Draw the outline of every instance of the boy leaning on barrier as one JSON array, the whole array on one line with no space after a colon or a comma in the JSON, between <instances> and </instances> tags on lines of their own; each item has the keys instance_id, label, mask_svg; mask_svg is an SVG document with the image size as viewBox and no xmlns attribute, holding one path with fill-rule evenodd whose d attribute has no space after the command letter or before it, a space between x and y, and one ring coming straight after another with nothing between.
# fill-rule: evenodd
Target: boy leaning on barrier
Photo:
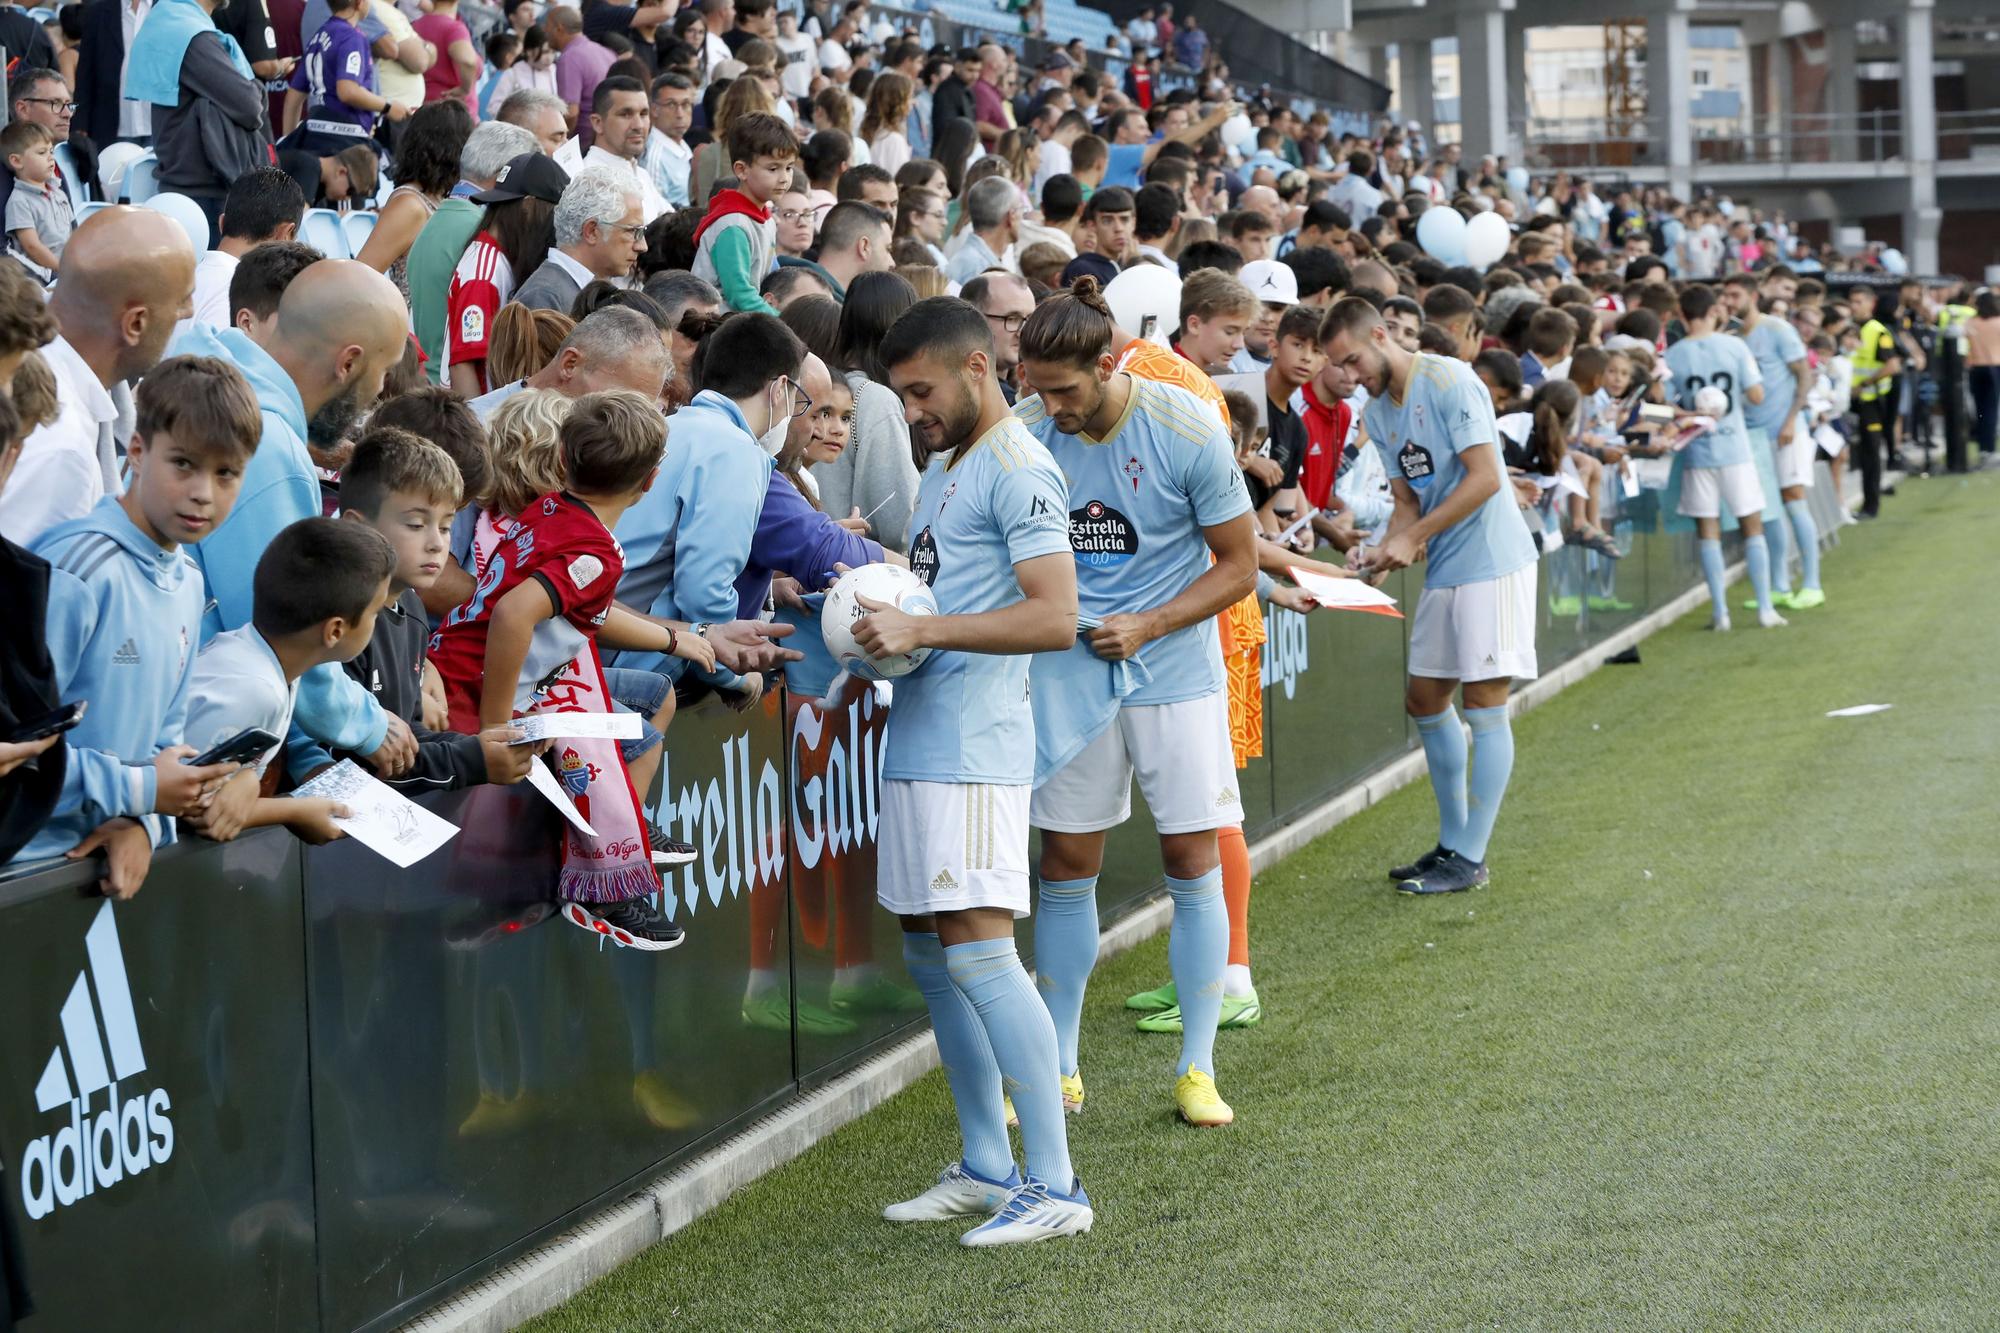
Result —
<instances>
[{"instance_id":1,"label":"boy leaning on barrier","mask_svg":"<svg viewBox=\"0 0 2000 1333\"><path fill-rule=\"evenodd\" d=\"M173 840L172 818L204 815L238 765L189 766L182 761L197 752L183 741L205 592L201 575L180 547L213 531L228 514L262 430L256 400L240 371L214 358L175 357L148 374L136 393L136 426L127 453L129 476L124 495L104 497L86 516L50 528L34 542L34 551L51 565L46 637L61 699L91 704L82 721L67 733L68 766L56 812L21 855L82 857L101 847L108 855L104 891L129 898L143 883L152 848Z\"/></svg>"}]
</instances>

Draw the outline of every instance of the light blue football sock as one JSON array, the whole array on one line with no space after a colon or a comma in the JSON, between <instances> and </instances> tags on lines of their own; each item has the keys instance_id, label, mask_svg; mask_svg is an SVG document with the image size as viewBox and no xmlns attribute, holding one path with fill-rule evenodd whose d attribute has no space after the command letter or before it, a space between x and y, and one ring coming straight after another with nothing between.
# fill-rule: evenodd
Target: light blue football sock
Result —
<instances>
[{"instance_id":1,"label":"light blue football sock","mask_svg":"<svg viewBox=\"0 0 2000 1333\"><path fill-rule=\"evenodd\" d=\"M1057 1034L1059 1072L1072 1075L1078 1073L1080 1024L1086 986L1098 954L1099 932L1095 890L1098 877L1067 881L1041 881L1034 930L1037 984L1052 1020Z\"/></svg>"},{"instance_id":2,"label":"light blue football sock","mask_svg":"<svg viewBox=\"0 0 2000 1333\"><path fill-rule=\"evenodd\" d=\"M1788 595L1791 589L1790 560L1790 526L1782 517L1777 522L1766 522L1764 530L1766 546L1769 557L1769 581L1774 594Z\"/></svg>"},{"instance_id":3,"label":"light blue football sock","mask_svg":"<svg viewBox=\"0 0 2000 1333\"><path fill-rule=\"evenodd\" d=\"M1193 1065L1214 1076L1213 1050L1223 995L1229 939L1228 916L1222 892L1221 866L1191 881L1165 877L1173 907L1168 950L1170 970L1177 992L1183 1023L1183 1042L1176 1075L1185 1074Z\"/></svg>"},{"instance_id":4,"label":"light blue football sock","mask_svg":"<svg viewBox=\"0 0 2000 1333\"><path fill-rule=\"evenodd\" d=\"M994 1182L1007 1182L1014 1173L1014 1161L1005 1123L1000 1072L984 1025L969 999L952 983L941 941L935 933L903 933L904 955L908 972L927 1002L940 1055L960 1121L965 1166Z\"/></svg>"},{"instance_id":5,"label":"light blue football sock","mask_svg":"<svg viewBox=\"0 0 2000 1333\"><path fill-rule=\"evenodd\" d=\"M1439 846L1456 850L1466 820L1467 800L1466 782L1467 748L1464 733L1455 710L1449 705L1442 713L1415 718L1439 812Z\"/></svg>"},{"instance_id":6,"label":"light blue football sock","mask_svg":"<svg viewBox=\"0 0 2000 1333\"><path fill-rule=\"evenodd\" d=\"M1468 781L1468 805L1462 844L1452 849L1475 863L1484 861L1489 842L1510 777L1514 759L1514 741L1506 705L1466 710L1465 716L1472 730L1472 750Z\"/></svg>"},{"instance_id":7,"label":"light blue football sock","mask_svg":"<svg viewBox=\"0 0 2000 1333\"><path fill-rule=\"evenodd\" d=\"M1028 1172L1066 1195L1075 1180L1067 1148L1063 1106L1057 1070L1057 1044L1053 1021L1020 961L1013 938L998 938L951 945L943 951L951 979L978 1013L1000 1071L1003 1089L1012 1099L1020 1121Z\"/></svg>"},{"instance_id":8,"label":"light blue football sock","mask_svg":"<svg viewBox=\"0 0 2000 1333\"><path fill-rule=\"evenodd\" d=\"M1720 539L1699 539L1698 544L1699 561L1711 596L1713 618L1718 621L1727 618L1727 610L1724 568Z\"/></svg>"},{"instance_id":9,"label":"light blue football sock","mask_svg":"<svg viewBox=\"0 0 2000 1333\"><path fill-rule=\"evenodd\" d=\"M1774 609L1771 600L1771 580L1768 549L1764 536L1760 535L1745 537L1744 548L1749 577L1760 613L1769 612Z\"/></svg>"},{"instance_id":10,"label":"light blue football sock","mask_svg":"<svg viewBox=\"0 0 2000 1333\"><path fill-rule=\"evenodd\" d=\"M1801 570L1802 587L1811 590L1820 590L1820 566L1819 533L1807 499L1802 498L1785 502L1785 508L1795 539Z\"/></svg>"}]
</instances>

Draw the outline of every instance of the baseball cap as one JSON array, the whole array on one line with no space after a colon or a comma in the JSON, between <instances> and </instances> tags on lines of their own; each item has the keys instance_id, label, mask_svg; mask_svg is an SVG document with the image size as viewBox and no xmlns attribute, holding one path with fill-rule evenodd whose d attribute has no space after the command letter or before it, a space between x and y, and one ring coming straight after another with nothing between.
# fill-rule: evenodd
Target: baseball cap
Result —
<instances>
[{"instance_id":1,"label":"baseball cap","mask_svg":"<svg viewBox=\"0 0 2000 1333\"><path fill-rule=\"evenodd\" d=\"M506 163L496 177L494 187L471 195L472 201L483 204L493 204L535 197L551 204L558 203L569 182L568 174L548 156L538 151L518 155Z\"/></svg>"},{"instance_id":2,"label":"baseball cap","mask_svg":"<svg viewBox=\"0 0 2000 1333\"><path fill-rule=\"evenodd\" d=\"M1238 275L1240 281L1262 302L1290 306L1298 303L1298 289L1296 275L1290 266L1278 260L1256 260L1244 266Z\"/></svg>"},{"instance_id":3,"label":"baseball cap","mask_svg":"<svg viewBox=\"0 0 2000 1333\"><path fill-rule=\"evenodd\" d=\"M1050 52L1043 62L1042 69L1049 72L1069 70L1073 68L1073 63L1066 53L1058 49Z\"/></svg>"}]
</instances>

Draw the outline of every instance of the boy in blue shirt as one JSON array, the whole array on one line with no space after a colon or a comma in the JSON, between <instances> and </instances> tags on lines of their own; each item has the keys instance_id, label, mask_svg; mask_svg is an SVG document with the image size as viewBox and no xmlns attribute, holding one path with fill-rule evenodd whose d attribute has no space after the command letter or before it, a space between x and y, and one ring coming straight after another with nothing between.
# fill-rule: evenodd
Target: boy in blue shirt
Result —
<instances>
[{"instance_id":1,"label":"boy in blue shirt","mask_svg":"<svg viewBox=\"0 0 2000 1333\"><path fill-rule=\"evenodd\" d=\"M1751 452L1743 404L1760 405L1766 394L1756 358L1740 338L1717 332L1725 312L1713 287L1693 284L1681 293L1679 305L1688 334L1667 350L1671 392L1683 416L1713 416L1715 425L1685 448L1679 513L1696 521L1699 557L1712 599L1712 628L1722 632L1731 629L1725 592L1719 516L1724 503L1737 518L1744 534L1745 556L1762 627L1781 627L1787 623L1772 604L1768 552L1763 532L1764 493Z\"/></svg>"},{"instance_id":2,"label":"boy in blue shirt","mask_svg":"<svg viewBox=\"0 0 2000 1333\"><path fill-rule=\"evenodd\" d=\"M1015 412L1062 467L1070 488L1069 532L1078 567L1079 635L1067 651L1038 657L1031 676L1039 764L1030 822L1043 831L1036 968L1060 1037L1065 1103L1079 1109L1083 1099L1077 1049L1083 993L1098 950L1095 892L1107 831L1128 819L1135 772L1157 827L1174 914L1169 959L1184 1022L1174 1095L1180 1118L1199 1126L1229 1125L1234 1112L1215 1090L1213 1048L1221 1008L1228 941L1217 831L1242 821L1216 616L1256 587L1255 519L1230 437L1213 409L1187 390L1117 371L1113 321L1089 275L1036 309L1022 329L1022 369L1036 393Z\"/></svg>"},{"instance_id":3,"label":"boy in blue shirt","mask_svg":"<svg viewBox=\"0 0 2000 1333\"><path fill-rule=\"evenodd\" d=\"M1349 563L1371 575L1404 568L1421 558L1426 562L1424 589L1411 622L1406 709L1419 728L1439 814L1439 839L1432 851L1389 872L1404 894L1434 894L1467 890L1488 883L1486 851L1511 772L1514 750L1507 708L1511 679L1535 677L1536 551L1504 475L1490 395L1469 365L1454 358L1408 352L1395 341L1372 304L1349 297L1333 306L1319 332L1326 356L1369 394L1363 420L1394 494L1394 510L1380 545L1351 551ZM1461 684L1474 743L1470 754L1452 702Z\"/></svg>"},{"instance_id":4,"label":"boy in blue shirt","mask_svg":"<svg viewBox=\"0 0 2000 1333\"><path fill-rule=\"evenodd\" d=\"M912 1221L982 1213L994 1215L961 1238L968 1247L1021 1243L1088 1231L1095 1216L1068 1157L1054 1023L1015 951L1014 920L1028 913L1027 838L1034 746L1028 691L1029 654L1068 648L1078 626L1075 574L1065 519L1067 492L1055 462L1007 409L987 318L963 300L931 297L902 315L879 349L928 461L913 511L911 568L933 589L939 614L915 616L865 598L854 638L872 657L929 648L924 665L898 682L885 745L878 867L878 900L902 919L908 967L928 1003L960 1115L965 1153L929 1191L884 1211L889 1220ZM1002 1109L1003 1079L1020 1114L1028 1167L1025 1180L1016 1176Z\"/></svg>"},{"instance_id":5,"label":"boy in blue shirt","mask_svg":"<svg viewBox=\"0 0 2000 1333\"><path fill-rule=\"evenodd\" d=\"M129 898L144 880L152 848L174 840L173 817L203 814L238 765L185 765L197 751L182 743L205 594L201 575L180 547L213 531L229 513L262 430L256 400L243 376L226 362L206 357L176 357L161 363L142 380L135 398L136 426L128 449L129 481L123 496L103 498L88 514L43 532L33 549L52 566L46 635L61 697L93 703L82 722L66 734L67 766L61 796L51 820L20 854L26 859L65 854L74 860L104 846L112 868L102 887L114 897Z\"/></svg>"}]
</instances>

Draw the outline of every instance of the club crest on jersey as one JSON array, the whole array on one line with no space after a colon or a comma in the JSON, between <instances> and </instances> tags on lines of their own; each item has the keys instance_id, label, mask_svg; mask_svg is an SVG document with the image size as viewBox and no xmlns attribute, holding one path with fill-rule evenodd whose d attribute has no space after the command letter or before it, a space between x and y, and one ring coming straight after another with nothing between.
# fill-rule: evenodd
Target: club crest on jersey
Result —
<instances>
[{"instance_id":1,"label":"club crest on jersey","mask_svg":"<svg viewBox=\"0 0 2000 1333\"><path fill-rule=\"evenodd\" d=\"M1398 466L1412 486L1420 490L1426 488L1434 478L1435 468L1430 452L1417 444L1413 439L1408 439L1398 455Z\"/></svg>"},{"instance_id":2,"label":"club crest on jersey","mask_svg":"<svg viewBox=\"0 0 2000 1333\"><path fill-rule=\"evenodd\" d=\"M1077 561L1093 567L1106 568L1122 564L1138 553L1139 541L1136 528L1126 516L1100 501L1093 500L1069 514L1071 542Z\"/></svg>"},{"instance_id":3,"label":"club crest on jersey","mask_svg":"<svg viewBox=\"0 0 2000 1333\"><path fill-rule=\"evenodd\" d=\"M939 569L939 555L937 546L930 526L925 526L912 544L909 552L910 568L927 586L935 587Z\"/></svg>"},{"instance_id":4,"label":"club crest on jersey","mask_svg":"<svg viewBox=\"0 0 2000 1333\"><path fill-rule=\"evenodd\" d=\"M1425 426L1426 409L1424 403L1414 403L1411 408L1412 420L1415 427L1418 431L1422 431Z\"/></svg>"},{"instance_id":5,"label":"club crest on jersey","mask_svg":"<svg viewBox=\"0 0 2000 1333\"><path fill-rule=\"evenodd\" d=\"M1145 467L1136 456L1131 456L1123 467L1122 472L1130 479L1136 496L1140 485L1140 480L1145 471Z\"/></svg>"}]
</instances>

